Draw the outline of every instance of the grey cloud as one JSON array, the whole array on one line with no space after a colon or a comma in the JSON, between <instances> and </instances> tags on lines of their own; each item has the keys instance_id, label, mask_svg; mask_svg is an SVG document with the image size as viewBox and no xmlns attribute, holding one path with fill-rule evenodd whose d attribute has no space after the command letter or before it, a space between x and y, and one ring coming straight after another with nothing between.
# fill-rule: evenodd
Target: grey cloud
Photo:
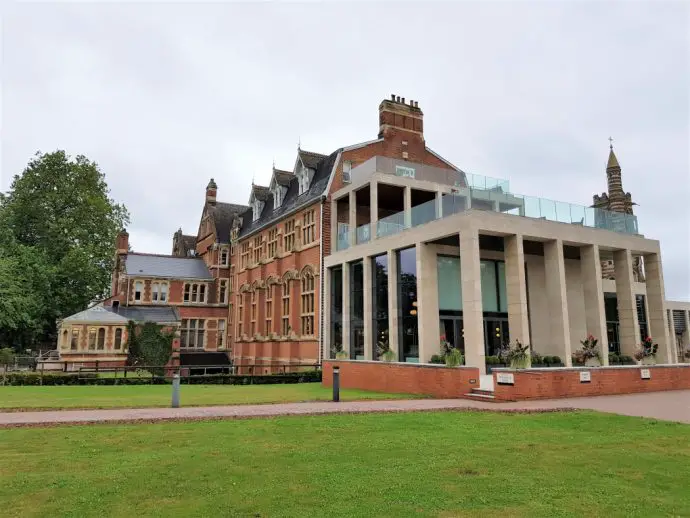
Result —
<instances>
[{"instance_id":1,"label":"grey cloud","mask_svg":"<svg viewBox=\"0 0 690 518\"><path fill-rule=\"evenodd\" d=\"M292 168L298 139L305 149L328 153L341 146L376 137L378 102L393 92L418 101L425 114L425 132L428 145L466 171L509 179L515 192L583 204L606 188L607 137L612 134L623 171L624 187L633 193L643 233L661 241L668 297L690 299L690 161L688 156L690 69L687 2L537 2L385 3L125 4L13 4L3 14L3 143L1 189L5 189L36 150L63 148L100 162L116 199L127 204L134 218L130 232L135 249L168 253L172 234L180 225L187 234L196 231L206 183L211 176L218 182L220 200L246 204L251 180L267 184L273 159L278 167Z\"/></svg>"}]
</instances>

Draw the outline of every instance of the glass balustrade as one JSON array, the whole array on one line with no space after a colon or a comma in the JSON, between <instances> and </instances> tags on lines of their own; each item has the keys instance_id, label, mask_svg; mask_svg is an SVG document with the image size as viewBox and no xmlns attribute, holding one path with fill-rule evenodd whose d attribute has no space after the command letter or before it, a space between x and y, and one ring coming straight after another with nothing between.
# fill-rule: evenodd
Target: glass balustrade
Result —
<instances>
[{"instance_id":1,"label":"glass balustrade","mask_svg":"<svg viewBox=\"0 0 690 518\"><path fill-rule=\"evenodd\" d=\"M629 234L639 234L637 216L536 197L514 194L503 190L504 181L490 179L476 175L466 175L473 183L492 187L488 188L458 188L457 192L443 195L440 200L434 199L411 208L410 212L401 211L379 219L376 225L376 233L373 237L369 223L356 228L356 244L365 243L374 238L381 238L397 234L408 228L415 227L471 209L500 212L507 214L608 230ZM340 224L338 231L338 250L348 249L349 245L347 225Z\"/></svg>"}]
</instances>

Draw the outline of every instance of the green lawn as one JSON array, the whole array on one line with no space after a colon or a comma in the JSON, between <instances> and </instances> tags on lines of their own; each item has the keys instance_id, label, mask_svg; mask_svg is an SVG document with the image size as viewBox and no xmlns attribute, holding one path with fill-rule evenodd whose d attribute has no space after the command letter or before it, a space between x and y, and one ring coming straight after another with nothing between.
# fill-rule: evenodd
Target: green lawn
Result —
<instances>
[{"instance_id":1,"label":"green lawn","mask_svg":"<svg viewBox=\"0 0 690 518\"><path fill-rule=\"evenodd\" d=\"M441 517L462 516L491 517L622 516L690 516L690 426L593 412L520 415L481 413L442 412L373 415L343 415L109 426L104 425L0 430L0 498L4 516L62 516L89 517L120 516L363 517Z\"/></svg>"},{"instance_id":2,"label":"green lawn","mask_svg":"<svg viewBox=\"0 0 690 518\"><path fill-rule=\"evenodd\" d=\"M170 406L172 390L171 385L107 386L83 385L85 386L18 386L0 387L0 409L96 408L139 407L161 407ZM328 400L332 399L332 389L322 387L320 383L304 383L298 384L254 385L181 385L181 406L201 406L290 402ZM351 389L342 389L341 400L372 399L391 399L412 398L416 396L400 394L387 394Z\"/></svg>"}]
</instances>

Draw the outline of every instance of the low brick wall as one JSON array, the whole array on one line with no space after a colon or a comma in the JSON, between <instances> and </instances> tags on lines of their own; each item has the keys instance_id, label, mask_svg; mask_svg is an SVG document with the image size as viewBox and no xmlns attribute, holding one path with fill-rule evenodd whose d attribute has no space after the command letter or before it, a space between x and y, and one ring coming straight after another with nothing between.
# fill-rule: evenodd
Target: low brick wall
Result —
<instances>
[{"instance_id":1,"label":"low brick wall","mask_svg":"<svg viewBox=\"0 0 690 518\"><path fill-rule=\"evenodd\" d=\"M616 366L589 368L585 367L517 370L507 369L497 369L493 371L495 400L516 401L531 399L551 399L569 397L608 395L675 390L690 389L690 364L680 365L631 366ZM514 384L499 383L499 378L512 374ZM581 379L581 372L589 373L589 381L584 380ZM649 373L649 379L644 379L641 372L646 369Z\"/></svg>"},{"instance_id":2,"label":"low brick wall","mask_svg":"<svg viewBox=\"0 0 690 518\"><path fill-rule=\"evenodd\" d=\"M323 364L323 386L332 387L333 369L334 365L340 367L340 388L350 388L391 393L422 394L440 398L459 398L470 392L473 387L479 388L479 368L465 367L450 368L440 365L368 361L334 360L325 360Z\"/></svg>"}]
</instances>

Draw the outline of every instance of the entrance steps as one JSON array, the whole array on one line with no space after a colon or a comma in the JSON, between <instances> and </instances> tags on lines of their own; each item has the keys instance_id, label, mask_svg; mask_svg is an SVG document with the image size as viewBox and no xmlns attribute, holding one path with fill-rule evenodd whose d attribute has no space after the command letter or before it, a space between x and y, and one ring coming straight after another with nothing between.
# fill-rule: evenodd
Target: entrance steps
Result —
<instances>
[{"instance_id":1,"label":"entrance steps","mask_svg":"<svg viewBox=\"0 0 690 518\"><path fill-rule=\"evenodd\" d=\"M495 399L493 390L484 389L478 388L473 388L470 393L464 395L467 397L472 399L493 400Z\"/></svg>"}]
</instances>

